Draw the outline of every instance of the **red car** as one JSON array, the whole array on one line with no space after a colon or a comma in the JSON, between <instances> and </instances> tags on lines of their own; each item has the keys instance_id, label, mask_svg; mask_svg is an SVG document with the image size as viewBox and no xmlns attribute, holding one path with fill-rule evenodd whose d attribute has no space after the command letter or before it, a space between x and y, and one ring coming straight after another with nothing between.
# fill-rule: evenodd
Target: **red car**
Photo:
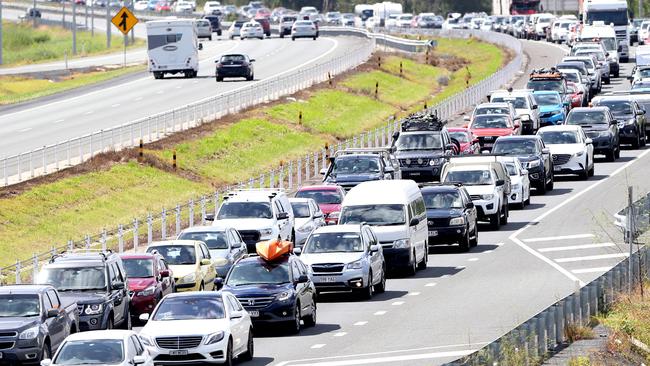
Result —
<instances>
[{"instance_id":1,"label":"red car","mask_svg":"<svg viewBox=\"0 0 650 366\"><path fill-rule=\"evenodd\" d=\"M303 187L294 195L298 198L310 198L314 199L325 216L325 221L327 225L334 225L338 223L339 216L342 202L345 195L345 190L341 187L337 185L319 185L315 186L309 186Z\"/></svg>"},{"instance_id":2,"label":"red car","mask_svg":"<svg viewBox=\"0 0 650 366\"><path fill-rule=\"evenodd\" d=\"M448 131L451 137L457 140L460 144L460 154L480 154L480 147L478 138L467 128L448 128Z\"/></svg>"},{"instance_id":3,"label":"red car","mask_svg":"<svg viewBox=\"0 0 650 366\"><path fill-rule=\"evenodd\" d=\"M483 114L481 115L476 115L468 127L471 131L478 139L481 150L491 150L496 139L501 136L521 135L521 130L519 122L514 123L509 115L503 114Z\"/></svg>"},{"instance_id":4,"label":"red car","mask_svg":"<svg viewBox=\"0 0 650 366\"><path fill-rule=\"evenodd\" d=\"M270 37L271 35L271 27L269 19L267 18L261 17L263 18L255 18L255 21L261 24L263 31L266 37Z\"/></svg>"},{"instance_id":5,"label":"red car","mask_svg":"<svg viewBox=\"0 0 650 366\"><path fill-rule=\"evenodd\" d=\"M585 105L584 100L584 93L580 90L579 89L576 84L571 82L567 82L568 93L570 94L571 100L571 108L580 107L584 106Z\"/></svg>"},{"instance_id":6,"label":"red car","mask_svg":"<svg viewBox=\"0 0 650 366\"><path fill-rule=\"evenodd\" d=\"M131 305L130 314L133 319L138 319L141 313L151 313L159 301L166 295L175 292L175 283L173 274L162 256L158 254L123 254L121 256L128 280L128 288L131 299Z\"/></svg>"},{"instance_id":7,"label":"red car","mask_svg":"<svg viewBox=\"0 0 650 366\"><path fill-rule=\"evenodd\" d=\"M155 11L158 12L169 12L172 10L172 6L171 3L167 2L159 2L156 4Z\"/></svg>"}]
</instances>

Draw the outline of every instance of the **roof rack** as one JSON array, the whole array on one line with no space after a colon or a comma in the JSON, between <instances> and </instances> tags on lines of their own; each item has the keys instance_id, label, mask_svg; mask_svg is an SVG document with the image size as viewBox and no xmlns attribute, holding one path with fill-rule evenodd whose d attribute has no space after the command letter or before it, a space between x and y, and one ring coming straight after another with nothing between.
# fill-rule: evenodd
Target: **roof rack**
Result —
<instances>
[{"instance_id":1,"label":"roof rack","mask_svg":"<svg viewBox=\"0 0 650 366\"><path fill-rule=\"evenodd\" d=\"M101 250L103 249L72 249L74 250L65 251L52 255L51 259L50 259L49 263L54 263L57 258L63 258L69 254L78 255L87 255L92 254L101 256L103 262L107 260L107 254L113 254L113 251L110 249Z\"/></svg>"},{"instance_id":2,"label":"roof rack","mask_svg":"<svg viewBox=\"0 0 650 366\"><path fill-rule=\"evenodd\" d=\"M547 68L533 69L530 74L530 79L562 79L564 78L563 74L554 67L550 67L552 68Z\"/></svg>"},{"instance_id":3,"label":"roof rack","mask_svg":"<svg viewBox=\"0 0 650 366\"><path fill-rule=\"evenodd\" d=\"M430 187L451 186L458 187L462 187L464 183L460 182L424 182L420 183L417 184L421 188Z\"/></svg>"},{"instance_id":4,"label":"roof rack","mask_svg":"<svg viewBox=\"0 0 650 366\"><path fill-rule=\"evenodd\" d=\"M389 155L392 151L392 147L376 147L374 148L350 148L339 150L334 153L334 157L349 154L361 154L365 153L370 154L385 154Z\"/></svg>"},{"instance_id":5,"label":"roof rack","mask_svg":"<svg viewBox=\"0 0 650 366\"><path fill-rule=\"evenodd\" d=\"M437 112L432 113L428 111L413 113L404 119L401 124L401 132L416 131L441 131L448 122L438 117Z\"/></svg>"}]
</instances>

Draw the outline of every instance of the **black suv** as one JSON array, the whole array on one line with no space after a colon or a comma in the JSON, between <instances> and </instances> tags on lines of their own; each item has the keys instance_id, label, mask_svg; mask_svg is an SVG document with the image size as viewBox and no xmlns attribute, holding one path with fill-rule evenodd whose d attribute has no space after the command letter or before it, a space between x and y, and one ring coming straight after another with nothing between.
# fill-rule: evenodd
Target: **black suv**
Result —
<instances>
[{"instance_id":1,"label":"black suv","mask_svg":"<svg viewBox=\"0 0 650 366\"><path fill-rule=\"evenodd\" d=\"M131 329L130 304L130 299L127 286L127 275L119 255L108 251L106 252L86 250L78 252L73 252L54 255L50 261L40 271L38 277L38 284L50 284L57 289L62 300L77 301L79 315L79 330L83 331L92 330L103 330L118 327L125 329Z\"/></svg>"},{"instance_id":2,"label":"black suv","mask_svg":"<svg viewBox=\"0 0 650 366\"><path fill-rule=\"evenodd\" d=\"M218 37L222 35L222 31L221 27L220 18L218 15L204 15L203 18L209 21L211 25L212 31L217 33Z\"/></svg>"},{"instance_id":3,"label":"black suv","mask_svg":"<svg viewBox=\"0 0 650 366\"><path fill-rule=\"evenodd\" d=\"M514 156L518 158L524 168L528 170L531 186L535 187L539 193L544 194L554 188L554 170L552 157L550 151L545 145L540 136L507 136L499 137L496 141L492 151L495 154L500 154Z\"/></svg>"},{"instance_id":4,"label":"black suv","mask_svg":"<svg viewBox=\"0 0 650 366\"><path fill-rule=\"evenodd\" d=\"M620 136L618 122L613 116L608 107L583 107L572 109L567 116L565 124L570 125L578 125L582 127L587 136L592 139L594 150L594 154L604 154L608 161L614 162L620 155Z\"/></svg>"},{"instance_id":5,"label":"black suv","mask_svg":"<svg viewBox=\"0 0 650 366\"><path fill-rule=\"evenodd\" d=\"M323 183L336 184L342 186L347 192L360 183L366 181L392 179L400 179L401 175L399 166L387 149L375 149L371 148L363 149L352 148L344 150L337 151L334 157L330 158L329 168L320 172L324 175Z\"/></svg>"},{"instance_id":6,"label":"black suv","mask_svg":"<svg viewBox=\"0 0 650 366\"><path fill-rule=\"evenodd\" d=\"M317 293L308 268L296 255L288 254L269 262L260 256L242 258L233 265L224 282L220 277L215 280L217 287L229 292L236 296L242 305L248 312L254 325L263 324L285 324L292 333L299 333L302 319L305 326L314 326L316 322L317 305L316 300Z\"/></svg>"},{"instance_id":7,"label":"black suv","mask_svg":"<svg viewBox=\"0 0 650 366\"><path fill-rule=\"evenodd\" d=\"M629 95L625 96L602 96L594 98L592 102L594 106L599 106L608 107L611 113L618 123L620 140L621 143L631 144L633 148L637 148L645 146L647 141L646 133L645 133L647 126L645 110L639 106L634 97Z\"/></svg>"},{"instance_id":8,"label":"black suv","mask_svg":"<svg viewBox=\"0 0 650 366\"><path fill-rule=\"evenodd\" d=\"M571 102L571 95L568 88L566 79L565 79L564 75L555 68L548 69L542 69L534 70L531 72L529 80L526 87L535 91L556 91L560 94L562 102L566 105L566 104Z\"/></svg>"},{"instance_id":9,"label":"black suv","mask_svg":"<svg viewBox=\"0 0 650 366\"><path fill-rule=\"evenodd\" d=\"M399 163L403 179L409 179L419 182L430 182L439 180L442 167L445 163L448 156L456 155L460 149L460 143L451 137L445 126L446 122L431 114L415 114L408 117L402 122L401 132L394 132L392 145Z\"/></svg>"},{"instance_id":10,"label":"black suv","mask_svg":"<svg viewBox=\"0 0 650 366\"><path fill-rule=\"evenodd\" d=\"M477 210L470 196L464 187L459 184L441 184L439 185L422 185L421 190L425 203L428 226L428 242L429 246L440 244L453 244L458 243L460 251L465 252L478 244Z\"/></svg>"}]
</instances>

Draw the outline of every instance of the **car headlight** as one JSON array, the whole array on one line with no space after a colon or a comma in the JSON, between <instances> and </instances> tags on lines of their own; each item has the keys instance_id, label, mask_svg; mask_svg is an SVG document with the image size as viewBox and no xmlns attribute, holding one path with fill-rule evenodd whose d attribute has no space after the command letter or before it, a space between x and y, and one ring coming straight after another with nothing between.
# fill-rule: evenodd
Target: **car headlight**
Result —
<instances>
[{"instance_id":1,"label":"car headlight","mask_svg":"<svg viewBox=\"0 0 650 366\"><path fill-rule=\"evenodd\" d=\"M608 131L602 131L599 133L599 137L608 137L610 136L610 132Z\"/></svg>"},{"instance_id":2,"label":"car headlight","mask_svg":"<svg viewBox=\"0 0 650 366\"><path fill-rule=\"evenodd\" d=\"M277 295L277 300L280 301L286 301L290 299L292 295L288 290Z\"/></svg>"},{"instance_id":3,"label":"car headlight","mask_svg":"<svg viewBox=\"0 0 650 366\"><path fill-rule=\"evenodd\" d=\"M308 233L314 230L314 225L310 222L297 229L298 232L303 233Z\"/></svg>"},{"instance_id":4,"label":"car headlight","mask_svg":"<svg viewBox=\"0 0 650 366\"><path fill-rule=\"evenodd\" d=\"M481 195L481 199L486 200L492 200L494 198L494 194L483 194L485 195Z\"/></svg>"},{"instance_id":5,"label":"car headlight","mask_svg":"<svg viewBox=\"0 0 650 366\"><path fill-rule=\"evenodd\" d=\"M538 160L535 160L528 162L528 167L531 168L537 167L540 166L540 161Z\"/></svg>"},{"instance_id":6,"label":"car headlight","mask_svg":"<svg viewBox=\"0 0 650 366\"><path fill-rule=\"evenodd\" d=\"M187 283L191 283L196 281L196 273L192 273L185 276L181 279L181 282Z\"/></svg>"},{"instance_id":7,"label":"car headlight","mask_svg":"<svg viewBox=\"0 0 650 366\"><path fill-rule=\"evenodd\" d=\"M86 305L84 310L84 314L89 315L96 315L101 313L103 309L103 304L89 304L91 305Z\"/></svg>"},{"instance_id":8,"label":"car headlight","mask_svg":"<svg viewBox=\"0 0 650 366\"><path fill-rule=\"evenodd\" d=\"M456 218L452 218L449 223L450 226L459 225L464 225L465 223L465 218L463 217L454 217Z\"/></svg>"},{"instance_id":9,"label":"car headlight","mask_svg":"<svg viewBox=\"0 0 650 366\"><path fill-rule=\"evenodd\" d=\"M632 125L636 123L636 120L634 119L630 119L626 121L625 124L628 125Z\"/></svg>"},{"instance_id":10,"label":"car headlight","mask_svg":"<svg viewBox=\"0 0 650 366\"><path fill-rule=\"evenodd\" d=\"M409 248L411 244L409 239L400 239L395 241L394 240L393 247L396 248Z\"/></svg>"},{"instance_id":11,"label":"car headlight","mask_svg":"<svg viewBox=\"0 0 650 366\"><path fill-rule=\"evenodd\" d=\"M273 229L271 228L266 228L259 231L261 237L265 237L269 236L273 234Z\"/></svg>"},{"instance_id":12,"label":"car headlight","mask_svg":"<svg viewBox=\"0 0 650 366\"><path fill-rule=\"evenodd\" d=\"M145 346L152 347L156 346L155 345L155 341L154 343L153 338L147 335L140 333L138 336L139 338Z\"/></svg>"},{"instance_id":13,"label":"car headlight","mask_svg":"<svg viewBox=\"0 0 650 366\"><path fill-rule=\"evenodd\" d=\"M443 158L434 158L429 160L429 165L432 166L439 165L443 163L445 159Z\"/></svg>"},{"instance_id":14,"label":"car headlight","mask_svg":"<svg viewBox=\"0 0 650 366\"><path fill-rule=\"evenodd\" d=\"M575 156L579 157L583 155L584 153L584 151L580 151L576 153Z\"/></svg>"},{"instance_id":15,"label":"car headlight","mask_svg":"<svg viewBox=\"0 0 650 366\"><path fill-rule=\"evenodd\" d=\"M143 290L136 293L136 296L149 296L153 295L156 289L156 287L154 286L150 286Z\"/></svg>"},{"instance_id":16,"label":"car headlight","mask_svg":"<svg viewBox=\"0 0 650 366\"><path fill-rule=\"evenodd\" d=\"M39 326L35 326L30 328L29 328L20 333L19 338L19 339L24 340L29 340L33 339L37 337L39 333Z\"/></svg>"},{"instance_id":17,"label":"car headlight","mask_svg":"<svg viewBox=\"0 0 650 366\"><path fill-rule=\"evenodd\" d=\"M346 267L351 270L361 269L363 268L363 264L361 260L360 260L353 262L349 263Z\"/></svg>"},{"instance_id":18,"label":"car headlight","mask_svg":"<svg viewBox=\"0 0 650 366\"><path fill-rule=\"evenodd\" d=\"M208 345L216 343L220 341L224 338L225 333L222 331L220 331L209 335L206 340L204 345Z\"/></svg>"}]
</instances>

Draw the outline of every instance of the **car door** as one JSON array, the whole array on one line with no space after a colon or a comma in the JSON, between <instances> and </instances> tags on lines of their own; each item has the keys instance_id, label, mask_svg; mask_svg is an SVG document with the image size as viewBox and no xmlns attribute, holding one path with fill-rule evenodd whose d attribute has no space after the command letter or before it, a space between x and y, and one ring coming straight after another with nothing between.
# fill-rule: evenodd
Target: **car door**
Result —
<instances>
[{"instance_id":1,"label":"car door","mask_svg":"<svg viewBox=\"0 0 650 366\"><path fill-rule=\"evenodd\" d=\"M325 226L325 222L324 215L318 205L313 200L309 200L308 204L310 208L311 216L316 228L320 227Z\"/></svg>"},{"instance_id":2,"label":"car door","mask_svg":"<svg viewBox=\"0 0 650 366\"><path fill-rule=\"evenodd\" d=\"M43 300L44 311L47 315L47 311L54 309L59 311L58 316L51 318L46 317L45 321L50 337L52 344L52 352L56 351L56 350L67 335L69 330L67 326L67 322L66 315L58 297L54 290L49 290L43 294L42 300Z\"/></svg>"},{"instance_id":3,"label":"car door","mask_svg":"<svg viewBox=\"0 0 650 366\"><path fill-rule=\"evenodd\" d=\"M130 341L133 345L135 353L135 355L144 357L146 361L145 360L144 366L153 366L153 363L149 354L141 343L137 335L131 335L130 337Z\"/></svg>"},{"instance_id":4,"label":"car door","mask_svg":"<svg viewBox=\"0 0 650 366\"><path fill-rule=\"evenodd\" d=\"M209 287L213 283L216 276L216 270L211 258L208 248L206 247L204 243L200 242L198 245L201 255L201 259L199 259L199 264L201 269L203 281L204 281L204 286ZM200 262L205 259L206 259L211 263L204 265Z\"/></svg>"},{"instance_id":5,"label":"car door","mask_svg":"<svg viewBox=\"0 0 650 366\"><path fill-rule=\"evenodd\" d=\"M227 293L223 293L224 301L228 319L229 319L229 326L233 341L233 350L235 354L239 353L241 351L245 344L244 332L242 328L243 317L239 317L240 313L237 309L237 305L233 300L231 295Z\"/></svg>"},{"instance_id":6,"label":"car door","mask_svg":"<svg viewBox=\"0 0 650 366\"><path fill-rule=\"evenodd\" d=\"M110 283L109 282L110 300L113 305L113 309L114 325L120 324L124 318L125 312L125 307L129 304L124 298L129 295L126 292L126 285L119 271L117 264L114 262L109 264L108 264ZM118 289L114 287L114 284L122 282L125 285L123 289Z\"/></svg>"},{"instance_id":7,"label":"car door","mask_svg":"<svg viewBox=\"0 0 650 366\"><path fill-rule=\"evenodd\" d=\"M546 179L549 179L553 173L552 170L553 169L552 164L552 155L549 153L543 153L543 149L545 148L545 144L544 143L541 139L537 139L536 145L537 153L541 155L543 161Z\"/></svg>"},{"instance_id":8,"label":"car door","mask_svg":"<svg viewBox=\"0 0 650 366\"><path fill-rule=\"evenodd\" d=\"M364 227L362 233L362 238L364 242L364 249L369 260L372 271L374 275L374 283L381 281L383 266L382 256L380 251L373 252L370 250L371 246L377 244L377 241L371 230L367 227Z\"/></svg>"},{"instance_id":9,"label":"car door","mask_svg":"<svg viewBox=\"0 0 650 366\"><path fill-rule=\"evenodd\" d=\"M470 232L474 233L476 229L477 216L477 212L475 207L467 208L468 203L472 202L471 198L467 192L463 189L459 189L459 193L461 197L463 204L464 209L465 217L468 222L468 225Z\"/></svg>"},{"instance_id":10,"label":"car door","mask_svg":"<svg viewBox=\"0 0 650 366\"><path fill-rule=\"evenodd\" d=\"M289 218L283 219L278 219L278 214L287 212L280 201L281 200L275 200L274 203L276 214L277 221L282 239L291 239L291 229L289 225Z\"/></svg>"},{"instance_id":11,"label":"car door","mask_svg":"<svg viewBox=\"0 0 650 366\"><path fill-rule=\"evenodd\" d=\"M303 316L311 312L310 308L312 304L313 295L311 286L309 282L304 283L298 283L297 289L299 294L300 299L302 308L301 313ZM296 282L301 275L308 275L306 266L299 260L294 260L292 264L292 269L294 277L294 281Z\"/></svg>"},{"instance_id":12,"label":"car door","mask_svg":"<svg viewBox=\"0 0 650 366\"><path fill-rule=\"evenodd\" d=\"M171 273L170 272L169 276L165 277L160 276L161 290L163 296L164 296L172 292L173 288L172 287L171 279L172 279ZM157 259L158 269L159 273L163 271L169 271L167 264L163 258L159 258Z\"/></svg>"}]
</instances>

